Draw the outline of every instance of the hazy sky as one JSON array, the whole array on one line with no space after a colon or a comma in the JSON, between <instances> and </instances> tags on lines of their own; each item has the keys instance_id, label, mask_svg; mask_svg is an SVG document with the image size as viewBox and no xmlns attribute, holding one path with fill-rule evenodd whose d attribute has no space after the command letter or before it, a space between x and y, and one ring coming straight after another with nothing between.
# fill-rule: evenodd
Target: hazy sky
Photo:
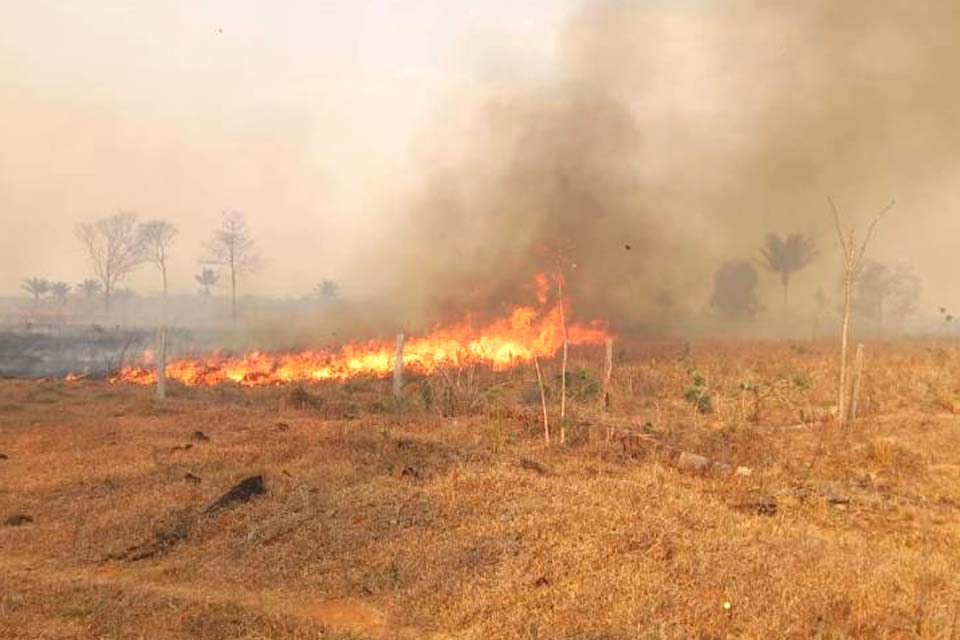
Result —
<instances>
[{"instance_id":1,"label":"hazy sky","mask_svg":"<svg viewBox=\"0 0 960 640\"><path fill-rule=\"evenodd\" d=\"M555 34L573 3L567 0L452 2L448 0L289 0L279 3L248 0L198 1L194 0L66 2L56 0L2 0L0 10L0 293L14 293L23 277L38 275L75 282L86 275L87 266L72 230L76 223L123 210L171 219L182 229L173 260L173 289L191 290L202 243L225 207L243 210L260 242L267 267L249 283L256 291L298 295L325 276L342 277L352 254L363 250L362 235L379 222L386 191L402 188L419 159L411 143L415 132L436 117L450 117L449 103L483 83L529 75L549 75L555 52ZM153 274L144 269L131 283L149 289Z\"/></svg>"},{"instance_id":2,"label":"hazy sky","mask_svg":"<svg viewBox=\"0 0 960 640\"><path fill-rule=\"evenodd\" d=\"M952 269L960 228L956 60L960 11L948 0L925 3L814 0L798 3L559 0L456 2L452 0L218 1L102 1L0 0L0 293L15 294L22 278L38 275L75 282L88 275L87 263L73 232L75 224L123 210L170 219L182 229L172 262L172 289L192 292L203 243L225 208L246 212L266 266L244 285L247 291L300 296L326 276L353 290L377 286L376 251L387 245L409 245L408 259L429 261L441 232L459 232L462 221L514 209L533 243L555 213L578 233L577 196L589 195L582 224L595 227L591 215L613 212L592 239L603 279L639 281L612 293L622 308L647 303L660 281L702 302L716 266L727 257L754 257L766 231L811 233L823 248L817 267L797 277L798 299L809 301L816 288L835 289L837 260L825 196L832 194L857 222L896 196L899 208L879 230L874 256L915 266L925 281L924 305L960 306ZM472 277L476 279L514 229L509 215L476 236L491 253L475 252ZM643 244L644 263L610 262L608 254L627 236ZM129 283L144 292L156 287L154 274L145 268ZM476 247L457 246L447 257L456 262ZM621 147L608 138L626 133L638 138ZM459 209L450 217L436 203ZM643 224L627 221L635 210Z\"/></svg>"}]
</instances>

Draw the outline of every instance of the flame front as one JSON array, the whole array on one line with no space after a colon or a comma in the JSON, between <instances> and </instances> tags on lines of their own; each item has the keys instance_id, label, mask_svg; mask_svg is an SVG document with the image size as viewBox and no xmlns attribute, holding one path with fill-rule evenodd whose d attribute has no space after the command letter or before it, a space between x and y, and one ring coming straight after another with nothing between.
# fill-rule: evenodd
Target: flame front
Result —
<instances>
[{"instance_id":1,"label":"flame front","mask_svg":"<svg viewBox=\"0 0 960 640\"><path fill-rule=\"evenodd\" d=\"M440 368L480 364L501 371L540 358L552 357L562 345L561 308L558 304L544 311L533 307L516 307L507 315L479 329L474 328L469 320L455 326L438 328L424 336L407 339L403 352L404 367L410 370L428 374ZM380 377L389 375L394 369L395 348L393 342L380 340L359 344L348 344L335 351L311 350L295 353L252 352L238 358L216 353L202 358L173 360L167 364L167 377L189 386L207 386L230 382L251 386L272 385L305 381L345 380L355 377ZM570 345L602 344L609 334L602 323L594 322L587 325L567 324L567 338ZM156 370L144 364L125 368L112 378L113 382L148 384L156 383Z\"/></svg>"}]
</instances>

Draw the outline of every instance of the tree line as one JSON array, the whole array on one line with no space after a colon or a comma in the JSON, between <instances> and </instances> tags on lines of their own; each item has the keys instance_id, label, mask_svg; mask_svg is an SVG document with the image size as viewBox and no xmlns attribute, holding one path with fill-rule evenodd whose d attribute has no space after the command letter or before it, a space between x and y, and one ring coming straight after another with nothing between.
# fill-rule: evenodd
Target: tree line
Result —
<instances>
[{"instance_id":1,"label":"tree line","mask_svg":"<svg viewBox=\"0 0 960 640\"><path fill-rule=\"evenodd\" d=\"M152 219L140 222L136 214L125 212L77 225L74 231L86 254L93 276L73 285L40 277L26 278L20 288L32 298L35 308L45 298L50 298L62 306L72 293L88 300L100 298L107 313L117 297L132 295L120 286L134 271L144 265L155 266L160 279L161 297L165 303L169 286L168 269L170 254L175 248L179 230L172 222L162 219ZM230 286L231 317L235 326L237 315L237 292L240 279L258 268L260 261L254 238L249 231L243 214L235 211L223 212L220 224L205 243L200 272L194 276L200 294L209 296L221 282L221 269L226 273Z\"/></svg>"},{"instance_id":2,"label":"tree line","mask_svg":"<svg viewBox=\"0 0 960 640\"><path fill-rule=\"evenodd\" d=\"M84 279L75 285L62 281L54 281L41 277L25 278L20 288L30 296L35 310L45 298L52 300L62 309L71 295L90 301L100 298L105 312L109 313L113 302L119 297L129 298L137 294L121 286L129 275L144 264L156 266L160 276L161 295L165 303L168 288L167 265L179 234L177 227L168 220L154 219L140 222L134 213L120 213L76 226L75 232L87 256L94 277ZM231 321L235 329L238 315L237 295L241 279L261 267L260 255L243 213L227 210L222 215L220 224L203 245L204 253L200 260L201 270L193 276L200 295L209 296L225 280L229 287ZM314 299L330 300L340 295L340 285L332 279L322 279L307 296Z\"/></svg>"},{"instance_id":3,"label":"tree line","mask_svg":"<svg viewBox=\"0 0 960 640\"><path fill-rule=\"evenodd\" d=\"M813 238L799 234L782 235L770 232L766 237L756 260L732 259L721 264L714 276L710 305L718 314L729 320L746 321L755 319L766 308L761 304L758 292L760 276L757 266L777 276L783 289L782 307L784 317L789 318L789 288L793 277L811 264L820 254ZM906 265L890 265L867 259L858 264L850 284L851 310L859 316L873 320L882 325L886 318L903 319L913 313L921 290L921 281L915 271ZM830 311L830 299L820 287L813 298L817 312L822 314ZM838 281L837 286L843 288L844 282Z\"/></svg>"}]
</instances>

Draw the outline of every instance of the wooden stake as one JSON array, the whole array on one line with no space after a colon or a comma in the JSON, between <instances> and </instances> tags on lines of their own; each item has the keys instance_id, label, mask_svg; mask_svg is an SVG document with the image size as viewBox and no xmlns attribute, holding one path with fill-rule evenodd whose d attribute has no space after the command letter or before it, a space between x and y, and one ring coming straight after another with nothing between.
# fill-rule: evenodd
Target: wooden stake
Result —
<instances>
[{"instance_id":1,"label":"wooden stake","mask_svg":"<svg viewBox=\"0 0 960 640\"><path fill-rule=\"evenodd\" d=\"M849 406L849 419L852 420L857 418L862 381L862 376L864 360L864 348L863 344L857 344L852 381L851 398Z\"/></svg>"},{"instance_id":2,"label":"wooden stake","mask_svg":"<svg viewBox=\"0 0 960 640\"><path fill-rule=\"evenodd\" d=\"M404 340L404 333L398 333L396 337L396 341L395 362L393 380L393 393L396 398L400 398L402 395L404 362L403 363Z\"/></svg>"},{"instance_id":3,"label":"wooden stake","mask_svg":"<svg viewBox=\"0 0 960 640\"><path fill-rule=\"evenodd\" d=\"M548 417L545 394L541 371L538 358L535 355L534 359L541 398L545 441L546 445L550 445L550 435Z\"/></svg>"},{"instance_id":4,"label":"wooden stake","mask_svg":"<svg viewBox=\"0 0 960 640\"><path fill-rule=\"evenodd\" d=\"M561 398L560 415L561 419L560 432L560 445L565 444L566 422L565 417L566 395L566 378L568 354L568 350L567 331L565 321L563 293L563 281L561 276L558 281L558 300L562 333L562 357L561 380Z\"/></svg>"},{"instance_id":5,"label":"wooden stake","mask_svg":"<svg viewBox=\"0 0 960 640\"><path fill-rule=\"evenodd\" d=\"M157 380L156 397L161 400L165 398L166 386L166 327L162 326L159 331L157 369Z\"/></svg>"},{"instance_id":6,"label":"wooden stake","mask_svg":"<svg viewBox=\"0 0 960 640\"><path fill-rule=\"evenodd\" d=\"M605 362L604 371L602 400L603 406L603 410L609 410L610 404L610 398L609 391L612 373L612 354L613 342L612 338L607 338L605 342ZM605 440L609 443L612 438L612 427L608 426Z\"/></svg>"},{"instance_id":7,"label":"wooden stake","mask_svg":"<svg viewBox=\"0 0 960 640\"><path fill-rule=\"evenodd\" d=\"M605 361L603 385L603 402L605 410L610 408L610 397L609 392L612 375L613 359L613 338L607 338L605 342Z\"/></svg>"}]
</instances>

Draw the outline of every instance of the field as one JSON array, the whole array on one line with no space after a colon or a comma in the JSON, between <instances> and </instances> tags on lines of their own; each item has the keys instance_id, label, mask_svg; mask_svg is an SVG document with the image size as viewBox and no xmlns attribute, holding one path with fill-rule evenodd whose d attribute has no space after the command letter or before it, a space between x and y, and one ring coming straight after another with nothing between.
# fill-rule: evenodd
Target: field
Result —
<instances>
[{"instance_id":1,"label":"field","mask_svg":"<svg viewBox=\"0 0 960 640\"><path fill-rule=\"evenodd\" d=\"M559 444L559 378L555 361L545 366L553 443L544 445L539 391L532 366L501 374L473 369L408 379L402 401L391 397L389 381L364 380L304 387L175 389L167 402L157 404L150 388L87 381L0 380L0 638L384 638L766 638L773 637L954 638L960 633L960 349L951 343L905 342L868 344L860 418L842 430L829 417L835 398L836 359L833 345L776 343L631 344L616 354L609 408L600 401L602 354L586 348L572 355L564 446ZM242 479L261 474L266 493L208 514L206 507Z\"/></svg>"}]
</instances>

